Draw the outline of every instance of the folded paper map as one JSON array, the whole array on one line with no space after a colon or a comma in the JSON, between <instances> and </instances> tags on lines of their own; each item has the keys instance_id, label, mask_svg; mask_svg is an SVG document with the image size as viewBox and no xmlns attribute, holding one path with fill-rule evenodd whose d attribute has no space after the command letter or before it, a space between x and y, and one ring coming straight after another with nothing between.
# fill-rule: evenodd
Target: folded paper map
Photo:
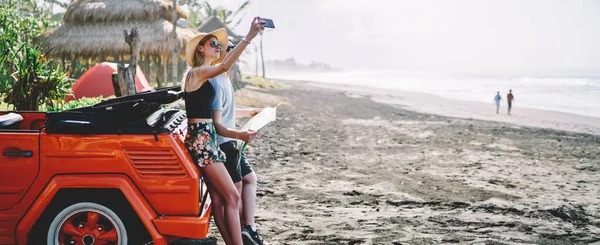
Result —
<instances>
[{"instance_id":1,"label":"folded paper map","mask_svg":"<svg viewBox=\"0 0 600 245\"><path fill-rule=\"evenodd\" d=\"M248 130L259 131L267 125L272 122L276 120L276 108L282 103L278 103L275 107L269 107L263 108L261 112L257 114L253 117L243 126L241 130L244 131ZM239 167L239 162L241 158L241 153L244 149L246 147L246 143L244 141L238 140L237 144L238 154L238 165Z\"/></svg>"},{"instance_id":2,"label":"folded paper map","mask_svg":"<svg viewBox=\"0 0 600 245\"><path fill-rule=\"evenodd\" d=\"M275 121L276 119L276 107L268 107L264 108L261 112L257 114L253 117L243 126L242 131L248 130L259 131L271 122Z\"/></svg>"}]
</instances>

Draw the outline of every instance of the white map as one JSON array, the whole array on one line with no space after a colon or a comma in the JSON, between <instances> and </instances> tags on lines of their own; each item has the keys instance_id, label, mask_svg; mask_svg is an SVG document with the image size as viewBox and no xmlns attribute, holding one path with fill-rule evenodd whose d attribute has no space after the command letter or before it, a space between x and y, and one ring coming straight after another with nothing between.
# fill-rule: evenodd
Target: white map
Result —
<instances>
[{"instance_id":1,"label":"white map","mask_svg":"<svg viewBox=\"0 0 600 245\"><path fill-rule=\"evenodd\" d=\"M253 117L242 127L242 131L248 130L259 131L272 122L276 120L276 108L282 103L278 103L275 107L269 107L263 108L261 112L257 114ZM243 141L239 140L237 141L238 157L238 165L241 158L241 153L247 144Z\"/></svg>"}]
</instances>

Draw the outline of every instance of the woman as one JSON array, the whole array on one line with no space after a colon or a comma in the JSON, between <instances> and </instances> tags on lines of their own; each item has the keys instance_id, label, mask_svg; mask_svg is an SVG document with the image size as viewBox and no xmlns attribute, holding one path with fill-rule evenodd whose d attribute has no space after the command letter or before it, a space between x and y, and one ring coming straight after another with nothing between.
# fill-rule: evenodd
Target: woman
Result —
<instances>
[{"instance_id":1,"label":"woman","mask_svg":"<svg viewBox=\"0 0 600 245\"><path fill-rule=\"evenodd\" d=\"M184 81L182 81L186 111L188 118L188 131L185 141L187 147L195 162L200 168L204 178L206 179L209 192L214 204L223 206L223 220L214 219L226 244L242 245L242 241L238 208L240 197L224 165L225 156L219 148L216 138L216 133L212 118L212 112L211 108L215 92L208 80L230 69L233 64L239 57L245 48L250 42L263 28L263 23L257 16L252 22L250 29L246 37L226 56L222 58L223 48L228 42L226 30L221 29L208 33L198 34L187 43L186 52L186 60L191 67L184 75ZM247 132L240 137L245 141L251 141L253 135Z\"/></svg>"}]
</instances>

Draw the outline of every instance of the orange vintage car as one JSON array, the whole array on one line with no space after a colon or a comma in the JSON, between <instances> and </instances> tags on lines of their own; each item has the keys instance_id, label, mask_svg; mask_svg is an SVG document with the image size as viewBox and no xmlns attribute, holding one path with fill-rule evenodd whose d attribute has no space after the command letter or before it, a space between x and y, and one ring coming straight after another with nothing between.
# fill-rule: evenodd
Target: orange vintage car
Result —
<instances>
[{"instance_id":1,"label":"orange vintage car","mask_svg":"<svg viewBox=\"0 0 600 245\"><path fill-rule=\"evenodd\" d=\"M186 115L182 110L166 109L164 105L181 99L181 94L176 87L172 87L104 101L96 105L62 112L0 112L0 229L0 244L156 244L166 244L184 238L206 238L209 226L211 201L198 168L194 164L182 141L187 129Z\"/></svg>"}]
</instances>

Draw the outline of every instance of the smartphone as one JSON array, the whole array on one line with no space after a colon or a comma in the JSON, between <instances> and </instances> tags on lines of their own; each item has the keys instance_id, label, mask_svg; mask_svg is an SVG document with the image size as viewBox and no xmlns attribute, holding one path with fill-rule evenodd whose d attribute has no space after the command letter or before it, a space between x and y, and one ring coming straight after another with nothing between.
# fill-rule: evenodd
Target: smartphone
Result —
<instances>
[{"instance_id":1,"label":"smartphone","mask_svg":"<svg viewBox=\"0 0 600 245\"><path fill-rule=\"evenodd\" d=\"M268 28L275 28L274 23L272 19L264 18L259 18L260 21L264 21L266 23L263 26L263 27Z\"/></svg>"}]
</instances>

